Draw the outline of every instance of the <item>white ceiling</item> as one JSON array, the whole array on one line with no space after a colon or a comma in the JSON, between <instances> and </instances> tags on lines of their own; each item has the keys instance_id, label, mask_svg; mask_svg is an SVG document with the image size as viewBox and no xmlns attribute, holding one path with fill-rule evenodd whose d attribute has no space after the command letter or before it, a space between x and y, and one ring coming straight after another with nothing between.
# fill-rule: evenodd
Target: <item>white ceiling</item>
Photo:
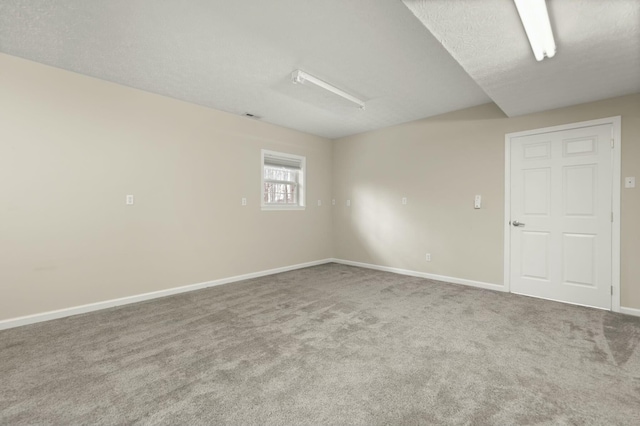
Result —
<instances>
[{"instance_id":1,"label":"white ceiling","mask_svg":"<svg viewBox=\"0 0 640 426\"><path fill-rule=\"evenodd\" d=\"M627 94L640 92L640 0L546 0L558 51L553 58L537 62L533 55L513 0L402 0L478 84L509 117L588 102Z\"/></svg>"},{"instance_id":2,"label":"white ceiling","mask_svg":"<svg viewBox=\"0 0 640 426\"><path fill-rule=\"evenodd\" d=\"M252 113L272 123L333 139L494 101L510 116L640 91L640 51L638 29L638 0L548 0L559 49L555 58L538 63L533 58L512 0L404 0L411 11L399 0L164 0L1 0L0 5L0 52L237 114ZM290 73L299 68L367 101L364 112L336 97L305 86L291 84Z\"/></svg>"}]
</instances>

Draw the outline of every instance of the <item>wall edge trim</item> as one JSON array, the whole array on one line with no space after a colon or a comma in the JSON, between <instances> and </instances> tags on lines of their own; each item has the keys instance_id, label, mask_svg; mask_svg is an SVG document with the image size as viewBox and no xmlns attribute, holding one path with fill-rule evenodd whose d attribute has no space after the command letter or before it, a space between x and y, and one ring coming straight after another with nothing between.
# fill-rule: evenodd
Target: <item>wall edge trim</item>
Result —
<instances>
[{"instance_id":1,"label":"wall edge trim","mask_svg":"<svg viewBox=\"0 0 640 426\"><path fill-rule=\"evenodd\" d=\"M161 290L97 302L66 308L7 319L0 321L0 330L8 329L41 322L53 320L129 304L150 300L173 295L236 282L280 273L333 262L332 258L327 258L319 260L281 267L224 278Z\"/></svg>"},{"instance_id":2,"label":"wall edge trim","mask_svg":"<svg viewBox=\"0 0 640 426\"><path fill-rule=\"evenodd\" d=\"M640 309L626 307L622 307L621 305L619 312L623 314L640 317Z\"/></svg>"},{"instance_id":3,"label":"wall edge trim","mask_svg":"<svg viewBox=\"0 0 640 426\"><path fill-rule=\"evenodd\" d=\"M388 272L440 281L450 283L503 292L509 291L502 285L466 279L440 275L417 271L385 266L334 258L330 260L336 263Z\"/></svg>"}]
</instances>

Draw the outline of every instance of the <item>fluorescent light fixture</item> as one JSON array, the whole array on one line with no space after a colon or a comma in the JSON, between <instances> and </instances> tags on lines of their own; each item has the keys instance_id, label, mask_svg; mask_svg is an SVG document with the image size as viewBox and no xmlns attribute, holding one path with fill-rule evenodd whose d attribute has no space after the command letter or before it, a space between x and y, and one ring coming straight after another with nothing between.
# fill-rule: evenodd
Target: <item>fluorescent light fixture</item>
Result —
<instances>
[{"instance_id":1,"label":"fluorescent light fixture","mask_svg":"<svg viewBox=\"0 0 640 426\"><path fill-rule=\"evenodd\" d=\"M545 56L549 58L553 57L556 52L556 47L551 27L545 0L514 0L516 6L532 49L535 57L537 61L542 61Z\"/></svg>"},{"instance_id":2,"label":"fluorescent light fixture","mask_svg":"<svg viewBox=\"0 0 640 426\"><path fill-rule=\"evenodd\" d=\"M345 99L358 105L360 109L365 109L365 102L328 83L301 70L295 70L292 74L292 79L294 83L299 84L297 83L303 84L308 82L316 86L326 90Z\"/></svg>"}]
</instances>

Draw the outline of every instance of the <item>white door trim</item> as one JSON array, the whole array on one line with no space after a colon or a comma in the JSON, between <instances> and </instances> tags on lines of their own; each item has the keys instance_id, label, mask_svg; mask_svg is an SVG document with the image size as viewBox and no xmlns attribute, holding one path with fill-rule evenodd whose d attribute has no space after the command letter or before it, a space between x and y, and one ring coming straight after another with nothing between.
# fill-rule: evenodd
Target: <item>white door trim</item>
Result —
<instances>
[{"instance_id":1,"label":"white door trim","mask_svg":"<svg viewBox=\"0 0 640 426\"><path fill-rule=\"evenodd\" d=\"M509 224L510 220L511 166L510 162L511 156L511 138L539 134L607 124L611 124L613 128L613 136L614 145L613 149L612 206L613 217L612 230L612 284L613 288L612 303L612 311L620 313L620 202L621 180L621 116L605 118L523 131L505 134L505 182L504 239L504 281L505 291L510 292L510 234L511 228Z\"/></svg>"}]
</instances>

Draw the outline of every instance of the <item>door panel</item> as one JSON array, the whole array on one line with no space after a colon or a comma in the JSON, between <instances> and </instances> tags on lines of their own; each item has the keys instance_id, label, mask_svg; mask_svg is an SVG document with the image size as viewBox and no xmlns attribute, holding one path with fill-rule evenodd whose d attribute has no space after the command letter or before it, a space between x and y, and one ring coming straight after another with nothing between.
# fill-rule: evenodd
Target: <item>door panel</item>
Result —
<instances>
[{"instance_id":1,"label":"door panel","mask_svg":"<svg viewBox=\"0 0 640 426\"><path fill-rule=\"evenodd\" d=\"M542 280L549 281L549 253L550 244L549 233L545 232L540 232L522 231L522 276Z\"/></svg>"},{"instance_id":2,"label":"door panel","mask_svg":"<svg viewBox=\"0 0 640 426\"><path fill-rule=\"evenodd\" d=\"M585 285L593 287L596 283L596 235L582 234L571 234L565 233L563 243L563 280L565 284L572 284Z\"/></svg>"},{"instance_id":3,"label":"door panel","mask_svg":"<svg viewBox=\"0 0 640 426\"><path fill-rule=\"evenodd\" d=\"M539 169L527 169L523 170L523 213L526 215L548 216L550 204L550 168L543 168Z\"/></svg>"},{"instance_id":4,"label":"door panel","mask_svg":"<svg viewBox=\"0 0 640 426\"><path fill-rule=\"evenodd\" d=\"M573 303L611 309L611 252L612 244L611 221L612 179L612 125L608 124L511 138L511 197L510 219L521 226L510 226L510 279L512 292Z\"/></svg>"},{"instance_id":5,"label":"door panel","mask_svg":"<svg viewBox=\"0 0 640 426\"><path fill-rule=\"evenodd\" d=\"M564 213L565 217L573 216L594 217L597 195L596 190L597 164L589 164L585 165L564 167L563 186Z\"/></svg>"}]
</instances>

